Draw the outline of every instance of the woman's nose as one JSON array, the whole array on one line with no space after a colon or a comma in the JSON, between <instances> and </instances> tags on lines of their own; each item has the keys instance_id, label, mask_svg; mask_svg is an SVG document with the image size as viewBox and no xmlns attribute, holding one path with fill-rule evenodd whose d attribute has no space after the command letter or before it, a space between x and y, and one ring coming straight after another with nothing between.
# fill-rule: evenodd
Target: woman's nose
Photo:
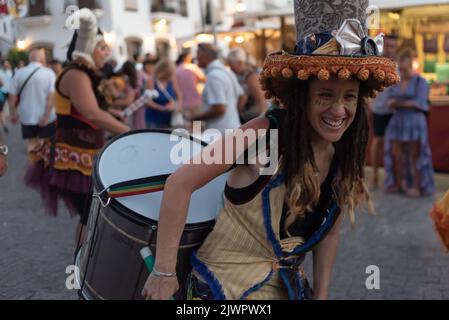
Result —
<instances>
[{"instance_id":1,"label":"woman's nose","mask_svg":"<svg viewBox=\"0 0 449 320\"><path fill-rule=\"evenodd\" d=\"M333 116L337 117L341 117L346 115L346 111L345 104L339 101L337 101L332 107L330 111Z\"/></svg>"}]
</instances>

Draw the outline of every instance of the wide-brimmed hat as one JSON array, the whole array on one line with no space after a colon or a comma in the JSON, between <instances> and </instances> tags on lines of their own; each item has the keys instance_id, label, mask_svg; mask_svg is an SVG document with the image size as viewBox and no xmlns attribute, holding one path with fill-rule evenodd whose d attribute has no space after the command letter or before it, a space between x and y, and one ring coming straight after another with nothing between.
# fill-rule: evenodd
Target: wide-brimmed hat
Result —
<instances>
[{"instance_id":1,"label":"wide-brimmed hat","mask_svg":"<svg viewBox=\"0 0 449 320\"><path fill-rule=\"evenodd\" d=\"M368 0L343 1L339 0L295 0L294 5L296 28L298 41L294 52L290 53L283 51L272 53L265 60L261 77L261 82L267 99L273 99L275 103L282 104L291 93L292 87L297 82L292 80L296 79L305 81L312 77L322 80L329 80L333 75L344 81L354 76L365 85L369 95L373 96L387 87L396 84L400 81L396 63L386 57L382 57L383 49L383 34L379 34L376 38L369 38L367 31L367 18Z\"/></svg>"}]
</instances>

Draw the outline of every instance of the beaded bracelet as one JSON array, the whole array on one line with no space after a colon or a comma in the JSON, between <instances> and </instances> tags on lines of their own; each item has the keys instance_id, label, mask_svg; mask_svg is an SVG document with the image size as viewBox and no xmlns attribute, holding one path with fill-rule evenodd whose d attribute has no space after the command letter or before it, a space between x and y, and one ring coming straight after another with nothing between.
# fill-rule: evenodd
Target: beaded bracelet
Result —
<instances>
[{"instance_id":1,"label":"beaded bracelet","mask_svg":"<svg viewBox=\"0 0 449 320\"><path fill-rule=\"evenodd\" d=\"M153 266L152 274L156 277L168 277L166 278L176 277L177 275L176 271L175 273L165 273L157 271Z\"/></svg>"}]
</instances>

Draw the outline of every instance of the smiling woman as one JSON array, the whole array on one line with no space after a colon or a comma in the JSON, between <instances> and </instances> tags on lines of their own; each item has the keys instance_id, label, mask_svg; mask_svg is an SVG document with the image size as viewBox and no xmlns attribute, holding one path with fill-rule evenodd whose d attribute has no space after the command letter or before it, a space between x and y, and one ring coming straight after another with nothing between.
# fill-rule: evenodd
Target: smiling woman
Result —
<instances>
[{"instance_id":1,"label":"smiling woman","mask_svg":"<svg viewBox=\"0 0 449 320\"><path fill-rule=\"evenodd\" d=\"M339 229L343 214L347 214L354 223L355 209L363 203L369 203L369 196L363 181L363 172L368 133L365 101L367 97L399 81L394 62L380 56L382 49L382 36L372 39L367 36L365 23L368 0L341 1L329 0L294 0L299 40L294 53L277 52L267 57L261 79L267 98L272 98L276 105L265 117L253 120L241 127L244 132L264 128L279 129L279 145L270 145L270 152L277 147L280 155L278 171L271 176L257 176L259 165L236 166L212 164L186 165L173 174L167 182L160 214L155 269L170 276L150 275L143 291L146 299L166 299L176 291L178 286L175 272L176 255L189 201L193 192L219 175L231 169L224 195L224 202L214 228L192 259L193 271L189 279L187 298L192 299L250 299L265 300L288 299L326 299L339 240ZM313 251L313 291L300 265L308 251ZM221 146L226 154L232 151L226 148L225 139L215 145Z\"/></svg>"}]
</instances>

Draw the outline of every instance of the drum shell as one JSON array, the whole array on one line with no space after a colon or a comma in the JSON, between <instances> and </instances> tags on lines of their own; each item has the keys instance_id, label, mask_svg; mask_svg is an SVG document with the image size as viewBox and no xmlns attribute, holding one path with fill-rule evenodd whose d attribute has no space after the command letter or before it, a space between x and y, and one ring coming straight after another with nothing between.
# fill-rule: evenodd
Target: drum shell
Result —
<instances>
[{"instance_id":1,"label":"drum shell","mask_svg":"<svg viewBox=\"0 0 449 320\"><path fill-rule=\"evenodd\" d=\"M100 205L98 199L93 200L88 225L88 233L87 240L80 252L78 263L80 274L81 289L80 294L83 299L92 300L134 300L142 299L141 292L149 273L139 252L144 246L149 246L154 256L156 255L157 221L152 220L133 213L115 201L111 201L110 205L104 208ZM186 225L181 238L178 254L177 270L180 289L175 296L178 299L184 299L186 292L186 284L188 275L191 271L190 257L193 252L198 249L213 227L214 221Z\"/></svg>"}]
</instances>

